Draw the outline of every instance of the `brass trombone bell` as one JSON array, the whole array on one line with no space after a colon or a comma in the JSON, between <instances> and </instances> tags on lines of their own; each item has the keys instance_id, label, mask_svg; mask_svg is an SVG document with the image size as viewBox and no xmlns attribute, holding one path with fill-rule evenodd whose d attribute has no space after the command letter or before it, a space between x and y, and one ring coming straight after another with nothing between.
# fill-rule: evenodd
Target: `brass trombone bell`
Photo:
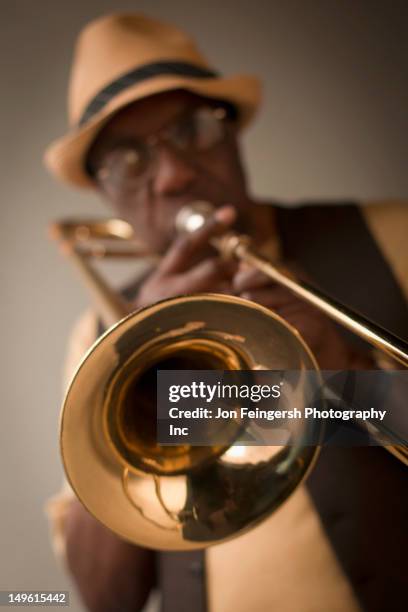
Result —
<instances>
[{"instance_id":1,"label":"brass trombone bell","mask_svg":"<svg viewBox=\"0 0 408 612\"><path fill-rule=\"evenodd\" d=\"M233 446L243 424L228 423L227 438L231 442L222 446L162 446L156 442L156 369L254 370L259 369L296 370L300 372L298 385L293 390L293 399L300 405L305 402L306 371L319 370L314 357L298 333L270 310L241 298L210 294L168 299L130 315L106 332L87 354L72 381L65 400L61 423L61 447L65 470L73 490L90 512L108 527L129 541L152 548L182 550L205 547L243 532L260 522L285 500L306 475L318 452L318 448L304 445L311 430L301 429L319 426L313 421L284 423L294 437L288 446Z\"/></svg>"}]
</instances>

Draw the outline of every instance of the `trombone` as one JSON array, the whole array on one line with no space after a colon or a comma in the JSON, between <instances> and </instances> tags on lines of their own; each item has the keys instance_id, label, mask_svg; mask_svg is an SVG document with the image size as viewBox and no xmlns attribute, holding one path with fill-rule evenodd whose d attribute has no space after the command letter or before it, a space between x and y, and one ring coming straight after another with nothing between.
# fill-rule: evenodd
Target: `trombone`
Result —
<instances>
[{"instance_id":1,"label":"trombone","mask_svg":"<svg viewBox=\"0 0 408 612\"><path fill-rule=\"evenodd\" d=\"M242 425L231 422L228 432L231 443L211 446L159 445L156 439L156 369L245 370L296 370L300 372L298 384L291 390L300 406L308 395L305 373L312 370L319 374L318 363L299 333L278 315L259 305L233 296L204 294L171 298L131 314L125 301L111 289L89 262L96 256L130 257L152 255L134 241L131 226L120 220L88 222L67 221L53 224L51 234L59 240L80 271L82 277L97 303L105 324L110 327L84 357L67 392L61 419L61 450L66 473L73 490L92 514L120 536L134 543L157 549L185 550L204 547L233 537L258 524L285 500L305 477L317 458L319 447L307 445L312 428L313 440L322 436L321 425L296 425L296 431L292 431L294 442L284 446L233 446ZM210 242L225 256L234 257L255 267L405 367L408 363L408 344L308 285L287 275L253 250L248 237L228 232ZM197 202L179 212L176 222L178 231L194 231L212 214L212 206L205 202ZM402 461L408 464L407 442L396 435L384 446ZM370 424L374 434L384 434L374 424ZM101 244L106 237L110 247Z\"/></svg>"}]
</instances>

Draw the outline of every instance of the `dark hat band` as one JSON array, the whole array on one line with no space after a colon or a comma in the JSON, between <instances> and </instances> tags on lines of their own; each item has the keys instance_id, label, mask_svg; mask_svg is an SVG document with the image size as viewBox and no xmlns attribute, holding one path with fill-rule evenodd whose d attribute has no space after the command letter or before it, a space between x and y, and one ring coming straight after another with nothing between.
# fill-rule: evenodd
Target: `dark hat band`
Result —
<instances>
[{"instance_id":1,"label":"dark hat band","mask_svg":"<svg viewBox=\"0 0 408 612\"><path fill-rule=\"evenodd\" d=\"M209 69L203 68L197 65L178 61L170 61L166 62L158 62L147 64L132 70L123 75L102 89L91 101L87 106L79 121L79 127L88 121L106 105L112 98L120 93L127 88L135 84L154 77L166 75L189 77L201 79L219 77L219 73Z\"/></svg>"}]
</instances>

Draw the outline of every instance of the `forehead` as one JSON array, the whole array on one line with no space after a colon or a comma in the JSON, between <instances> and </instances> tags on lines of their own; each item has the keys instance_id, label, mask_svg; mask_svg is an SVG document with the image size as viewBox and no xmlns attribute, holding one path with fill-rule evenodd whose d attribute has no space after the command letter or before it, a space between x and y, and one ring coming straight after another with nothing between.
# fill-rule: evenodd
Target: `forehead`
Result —
<instances>
[{"instance_id":1,"label":"forehead","mask_svg":"<svg viewBox=\"0 0 408 612\"><path fill-rule=\"evenodd\" d=\"M106 139L111 139L112 136L128 135L130 133L135 136L143 137L159 130L167 125L174 119L185 112L203 104L209 104L214 103L208 99L183 90L176 90L178 91L163 92L135 102L120 110L102 129L96 139L100 142Z\"/></svg>"}]
</instances>

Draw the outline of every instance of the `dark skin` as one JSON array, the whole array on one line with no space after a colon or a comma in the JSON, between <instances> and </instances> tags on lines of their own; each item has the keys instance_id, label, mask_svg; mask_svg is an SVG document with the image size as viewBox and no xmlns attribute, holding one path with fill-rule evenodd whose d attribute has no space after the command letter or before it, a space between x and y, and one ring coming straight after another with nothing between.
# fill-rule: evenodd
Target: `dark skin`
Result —
<instances>
[{"instance_id":1,"label":"dark skin","mask_svg":"<svg viewBox=\"0 0 408 612\"><path fill-rule=\"evenodd\" d=\"M152 172L134 188L119 187L108 180L96 182L101 194L113 209L114 213L129 222L133 227L137 236L145 242L153 251L164 254L174 239L174 218L179 209L194 200L206 200L218 207L226 203L233 203L240 212L243 221L248 221L250 204L246 191L245 178L241 164L233 126L231 125L225 142L209 151L194 158L174 151L170 146L160 145ZM188 111L203 104L203 99L181 91L156 95L133 104L120 111L100 132L89 153L90 166L98 166L112 147L116 144L133 140L144 140L171 124Z\"/></svg>"},{"instance_id":2,"label":"dark skin","mask_svg":"<svg viewBox=\"0 0 408 612\"><path fill-rule=\"evenodd\" d=\"M151 590L155 583L155 559L152 551L125 542L100 523L87 511L79 500L73 499L68 507L65 526L66 548L66 556L68 567L77 585L87 609L93 612L122 612L142 610Z\"/></svg>"},{"instance_id":3,"label":"dark skin","mask_svg":"<svg viewBox=\"0 0 408 612\"><path fill-rule=\"evenodd\" d=\"M274 310L300 331L323 369L362 369L372 367L371 359L351 349L328 318L258 272L233 262L225 262L208 245L209 238L233 226L252 236L258 246L275 232L273 209L255 202L248 195L244 171L241 163L234 125L229 125L224 140L209 151L193 157L174 151L170 145L160 142L152 170L138 186L126 190L102 177L96 178L96 187L115 215L127 220L133 227L136 235L147 247L163 256L159 264L140 288L132 309L147 305L168 297L187 293L219 291L245 297ZM90 610L99 612L137 610L142 608L155 580L154 553L122 541L91 517L78 501L73 501L68 512L66 534L69 567ZM203 104L203 99L184 91L175 91L156 95L137 102L119 112L103 127L88 154L91 167L99 167L114 144L127 139L144 139L161 131L188 110ZM216 212L206 225L188 237L175 237L174 219L181 207L195 200L205 200L214 203Z\"/></svg>"},{"instance_id":4,"label":"dark skin","mask_svg":"<svg viewBox=\"0 0 408 612\"><path fill-rule=\"evenodd\" d=\"M176 152L166 144L160 144L154 169L138 187L130 190L120 189L104 180L97 181L96 186L115 214L131 223L137 237L150 249L163 255L161 262L140 289L133 308L153 303L161 299L185 293L212 291L222 291L251 299L276 311L298 329L314 353L321 367L327 369L345 369L356 363L357 357L345 343L327 317L257 271L245 269L237 264L225 263L208 246L208 239L214 234L233 226L252 236L258 246L275 232L272 207L259 204L250 198L239 153L235 127L231 125L224 140L210 151L195 158ZM97 166L115 143L132 138L140 140L165 128L189 109L203 104L203 99L183 90L159 94L137 102L120 111L100 132L89 153L91 165ZM195 200L210 201L218 210L217 215L206 226L189 237L175 237L174 219L181 207Z\"/></svg>"}]
</instances>

